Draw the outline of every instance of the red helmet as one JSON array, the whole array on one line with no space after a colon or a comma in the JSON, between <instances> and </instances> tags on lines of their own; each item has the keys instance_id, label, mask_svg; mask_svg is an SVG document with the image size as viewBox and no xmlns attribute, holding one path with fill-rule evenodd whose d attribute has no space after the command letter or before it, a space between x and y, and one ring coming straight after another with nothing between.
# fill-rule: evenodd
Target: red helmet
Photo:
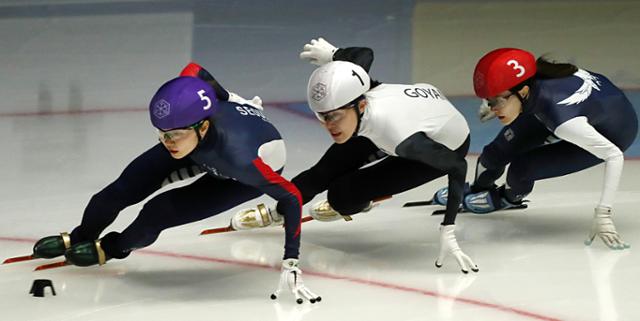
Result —
<instances>
[{"instance_id":1,"label":"red helmet","mask_svg":"<svg viewBox=\"0 0 640 321\"><path fill-rule=\"evenodd\" d=\"M536 61L534 56L529 52L520 49L512 48L501 48L492 51L483 56L479 61L476 66L473 79L475 92L478 97L483 98L495 97L500 93L512 88L535 75L536 71Z\"/></svg>"}]
</instances>

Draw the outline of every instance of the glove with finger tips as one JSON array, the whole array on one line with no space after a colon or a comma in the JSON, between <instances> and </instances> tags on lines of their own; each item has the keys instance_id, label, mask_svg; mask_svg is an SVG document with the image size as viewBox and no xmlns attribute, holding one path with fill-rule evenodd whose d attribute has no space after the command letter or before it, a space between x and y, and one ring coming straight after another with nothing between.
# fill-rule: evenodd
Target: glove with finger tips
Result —
<instances>
[{"instance_id":1,"label":"glove with finger tips","mask_svg":"<svg viewBox=\"0 0 640 321\"><path fill-rule=\"evenodd\" d=\"M593 221L592 222L592 226L588 238L584 241L585 245L591 245L596 235L600 237L602 240L610 249L619 250L630 248L630 245L622 240L617 232L612 219L612 209L609 207L599 206L595 208Z\"/></svg>"},{"instance_id":2,"label":"glove with finger tips","mask_svg":"<svg viewBox=\"0 0 640 321\"><path fill-rule=\"evenodd\" d=\"M300 54L300 59L309 61L310 63L315 65L320 66L332 61L334 53L339 49L322 38L317 39L313 39L307 44L303 48L303 50Z\"/></svg>"},{"instance_id":3,"label":"glove with finger tips","mask_svg":"<svg viewBox=\"0 0 640 321\"><path fill-rule=\"evenodd\" d=\"M277 290L270 296L273 300L277 299L281 291L288 289L294 296L298 304L302 304L306 300L312 303L321 302L321 297L310 291L304 284L302 277L302 272L298 266L298 259L290 258L283 260L279 284Z\"/></svg>"},{"instance_id":4,"label":"glove with finger tips","mask_svg":"<svg viewBox=\"0 0 640 321\"><path fill-rule=\"evenodd\" d=\"M255 108L260 110L264 110L261 99L259 96L255 96L250 100L248 100L235 93L231 92L229 92L229 97L228 101L236 103L242 105L249 105Z\"/></svg>"},{"instance_id":5,"label":"glove with finger tips","mask_svg":"<svg viewBox=\"0 0 640 321\"><path fill-rule=\"evenodd\" d=\"M469 268L474 272L478 272L479 270L478 266L461 250L458 244L454 233L455 229L455 224L450 225L440 225L440 252L435 264L438 268L442 267L444 258L450 254L455 258L463 273L467 274L469 272Z\"/></svg>"}]
</instances>

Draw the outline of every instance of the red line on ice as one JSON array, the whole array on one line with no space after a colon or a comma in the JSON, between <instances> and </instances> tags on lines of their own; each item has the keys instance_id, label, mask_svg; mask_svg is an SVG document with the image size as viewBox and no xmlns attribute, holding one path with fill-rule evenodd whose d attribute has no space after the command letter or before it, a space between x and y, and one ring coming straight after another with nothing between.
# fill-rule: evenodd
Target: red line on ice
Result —
<instances>
[{"instance_id":1,"label":"red line on ice","mask_svg":"<svg viewBox=\"0 0 640 321\"><path fill-rule=\"evenodd\" d=\"M445 295L437 292L379 281L361 279L352 277L329 274L320 272L316 272L305 269L304 274L327 279L339 280L371 286L421 295L436 298L446 299L467 304L496 310L507 313L511 313L537 320L550 321L560 321L561 319L546 316L524 310L503 305L485 302L477 300ZM233 265L249 268L254 268L277 271L280 269L272 266L237 260L194 255L152 250L138 250L137 253L148 255L204 262ZM28 243L35 243L35 239L15 237L0 237L0 241Z\"/></svg>"}]
</instances>

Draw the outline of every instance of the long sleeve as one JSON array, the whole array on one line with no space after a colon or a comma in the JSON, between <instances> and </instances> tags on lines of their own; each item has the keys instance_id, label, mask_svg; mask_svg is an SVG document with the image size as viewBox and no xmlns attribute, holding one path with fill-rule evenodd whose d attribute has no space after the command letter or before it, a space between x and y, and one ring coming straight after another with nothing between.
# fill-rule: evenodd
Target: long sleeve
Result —
<instances>
[{"instance_id":1,"label":"long sleeve","mask_svg":"<svg viewBox=\"0 0 640 321\"><path fill-rule=\"evenodd\" d=\"M605 173L604 182L601 192L600 206L608 207L612 207L614 197L618 187L623 168L624 159L622 151L614 144L600 133L592 126L587 121L587 117L575 117L557 127L554 134L560 138L582 148L597 157L605 161Z\"/></svg>"},{"instance_id":2,"label":"long sleeve","mask_svg":"<svg viewBox=\"0 0 640 321\"><path fill-rule=\"evenodd\" d=\"M253 170L256 175L254 186L273 198L278 201L279 207L279 213L284 216L285 226L285 250L284 259L293 258L298 258L299 254L301 227L302 201L302 197L297 187L272 169L269 165L265 164L260 157L253 160Z\"/></svg>"},{"instance_id":3,"label":"long sleeve","mask_svg":"<svg viewBox=\"0 0 640 321\"><path fill-rule=\"evenodd\" d=\"M446 212L443 225L449 225L454 224L463 197L465 180L467 168L467 164L463 154L467 152L462 153L449 149L445 146L432 140L423 133L419 132L411 136L401 143L396 149L396 153L401 157L414 160L419 161L432 167L447 173L448 179L448 199L446 207Z\"/></svg>"},{"instance_id":4,"label":"long sleeve","mask_svg":"<svg viewBox=\"0 0 640 321\"><path fill-rule=\"evenodd\" d=\"M471 191L477 191L490 188L494 183L504 172L506 166L518 155L529 150L542 146L552 133L532 114L522 114L509 125L503 127L494 140L484 147L477 164L475 178Z\"/></svg>"},{"instance_id":5,"label":"long sleeve","mask_svg":"<svg viewBox=\"0 0 640 321\"><path fill-rule=\"evenodd\" d=\"M346 61L354 63L362 67L365 71L369 72L371 66L373 62L374 58L373 50L369 48L363 47L350 47L346 48L341 48L336 51L333 56L333 61Z\"/></svg>"}]
</instances>

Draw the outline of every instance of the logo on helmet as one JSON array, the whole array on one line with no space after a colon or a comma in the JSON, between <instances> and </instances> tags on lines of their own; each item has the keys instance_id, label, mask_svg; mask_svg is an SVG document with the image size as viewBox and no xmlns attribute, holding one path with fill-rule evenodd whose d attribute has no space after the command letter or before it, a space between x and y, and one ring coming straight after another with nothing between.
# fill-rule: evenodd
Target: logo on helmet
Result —
<instances>
[{"instance_id":1,"label":"logo on helmet","mask_svg":"<svg viewBox=\"0 0 640 321\"><path fill-rule=\"evenodd\" d=\"M156 102L154 106L153 113L156 118L161 119L169 115L170 113L170 103L163 99L160 99L160 100Z\"/></svg>"},{"instance_id":2,"label":"logo on helmet","mask_svg":"<svg viewBox=\"0 0 640 321\"><path fill-rule=\"evenodd\" d=\"M326 97L326 85L322 83L318 83L312 87L312 97L315 101L319 101Z\"/></svg>"}]
</instances>

